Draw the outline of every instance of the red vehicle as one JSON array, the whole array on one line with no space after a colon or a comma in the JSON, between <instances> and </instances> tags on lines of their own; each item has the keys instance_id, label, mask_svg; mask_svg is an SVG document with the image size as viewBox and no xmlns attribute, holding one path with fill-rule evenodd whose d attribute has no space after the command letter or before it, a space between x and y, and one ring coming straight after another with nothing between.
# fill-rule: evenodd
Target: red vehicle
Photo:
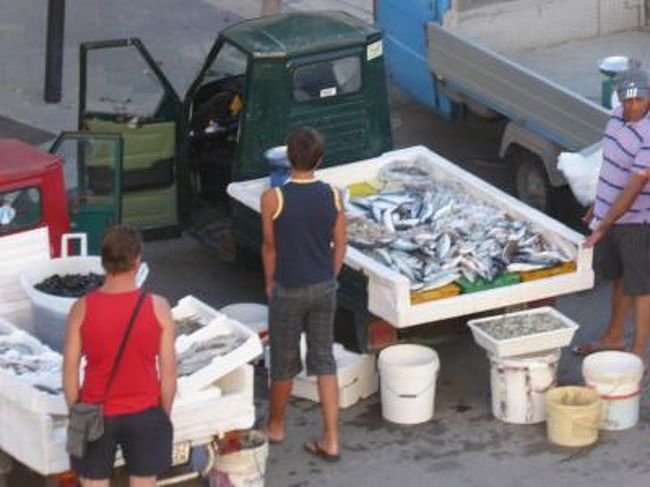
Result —
<instances>
[{"instance_id":1,"label":"red vehicle","mask_svg":"<svg viewBox=\"0 0 650 487\"><path fill-rule=\"evenodd\" d=\"M52 257L60 255L61 235L70 231L87 233L89 252L97 254L101 237L105 228L112 223L121 221L121 173L122 141L115 135L63 133L48 152L15 139L0 139L0 237L44 226L48 228Z\"/></svg>"},{"instance_id":2,"label":"red vehicle","mask_svg":"<svg viewBox=\"0 0 650 487\"><path fill-rule=\"evenodd\" d=\"M0 237L44 226L48 227L52 257L60 254L60 243L62 234L69 232L70 224L64 180L63 162L61 157L53 155L15 139L0 139Z\"/></svg>"}]
</instances>

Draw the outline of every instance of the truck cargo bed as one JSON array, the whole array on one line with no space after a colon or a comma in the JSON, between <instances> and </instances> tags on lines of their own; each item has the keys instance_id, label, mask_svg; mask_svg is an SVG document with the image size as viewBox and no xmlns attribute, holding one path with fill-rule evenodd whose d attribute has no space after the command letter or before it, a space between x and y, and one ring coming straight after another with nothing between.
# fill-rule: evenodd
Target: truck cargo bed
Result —
<instances>
[{"instance_id":1,"label":"truck cargo bed","mask_svg":"<svg viewBox=\"0 0 650 487\"><path fill-rule=\"evenodd\" d=\"M634 58L641 61L641 67L650 68L650 30L641 29L640 30L621 32L604 36L580 40L575 40L552 46L517 52L505 53L506 57L573 92L577 93L590 100L599 104L601 100L601 77L598 70L599 61L608 56L623 55Z\"/></svg>"}]
</instances>

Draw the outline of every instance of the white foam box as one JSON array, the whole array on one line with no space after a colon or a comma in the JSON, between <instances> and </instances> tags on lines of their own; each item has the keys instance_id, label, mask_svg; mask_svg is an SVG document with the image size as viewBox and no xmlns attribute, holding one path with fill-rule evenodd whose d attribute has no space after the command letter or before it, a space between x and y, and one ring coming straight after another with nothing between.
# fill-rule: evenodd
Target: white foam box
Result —
<instances>
[{"instance_id":1,"label":"white foam box","mask_svg":"<svg viewBox=\"0 0 650 487\"><path fill-rule=\"evenodd\" d=\"M259 336L246 326L219 312L202 303L204 313L214 314L214 318L204 327L189 335L181 336L176 340L176 351L179 355L191 347L193 343L199 343L223 335L233 334L243 339L243 343L234 350L224 356L215 356L210 363L190 375L179 377L177 381L177 393L180 398L209 386L217 380L243 365L258 358L262 353L262 345Z\"/></svg>"},{"instance_id":2,"label":"white foam box","mask_svg":"<svg viewBox=\"0 0 650 487\"><path fill-rule=\"evenodd\" d=\"M63 394L50 394L36 388L23 376L16 376L13 372L0 368L0 394L9 400L19 403L25 410L38 414L67 415L67 408ZM15 326L7 320L0 318L0 333L9 332L5 335L0 337L16 343L22 343L37 351L46 358L54 363L63 364L61 355L53 351L35 338Z\"/></svg>"},{"instance_id":3,"label":"white foam box","mask_svg":"<svg viewBox=\"0 0 650 487\"><path fill-rule=\"evenodd\" d=\"M476 343L495 356L500 358L517 356L561 348L569 345L579 325L569 318L554 308L546 306L512 313L502 314L485 318L470 320L468 324L472 331ZM497 339L482 329L481 325L512 317L531 317L544 314L549 315L559 321L564 326L555 330L501 340Z\"/></svg>"},{"instance_id":4,"label":"white foam box","mask_svg":"<svg viewBox=\"0 0 650 487\"><path fill-rule=\"evenodd\" d=\"M201 325L205 326L220 316L220 312L190 294L180 299L177 304L172 310L172 316L174 320L179 320L193 316L195 316L199 321ZM188 335L177 335L176 341L181 343L189 338L192 334Z\"/></svg>"},{"instance_id":5,"label":"white foam box","mask_svg":"<svg viewBox=\"0 0 650 487\"><path fill-rule=\"evenodd\" d=\"M172 422L174 426L174 442L178 443L188 441L192 447L208 445L215 436L220 436L231 430L252 428L255 418L255 409L253 399L253 366L244 365L223 376L212 385L201 391L195 391L183 398L175 399L172 412ZM0 449L15 459L41 475L49 475L63 472L69 470L69 460L65 450L67 423L67 415L54 415L35 412L24 408L22 404L6 396L5 392L0 390Z\"/></svg>"},{"instance_id":6,"label":"white foam box","mask_svg":"<svg viewBox=\"0 0 650 487\"><path fill-rule=\"evenodd\" d=\"M337 379L339 387L339 408L348 408L360 400L368 397L378 391L379 385L379 379L376 367L376 356L369 354L358 354L344 349L341 344L335 344L333 351L337 366ZM307 376L304 366L305 347L303 335L302 347L303 365L303 371L293 379L292 396L319 402L317 380L316 376ZM265 360L267 368L271 365L268 355Z\"/></svg>"},{"instance_id":7,"label":"white foam box","mask_svg":"<svg viewBox=\"0 0 650 487\"><path fill-rule=\"evenodd\" d=\"M575 292L592 288L594 283L594 273L592 269L592 249L586 249L581 246L584 236L563 224L540 212L466 171L422 145L388 152L374 158L323 169L317 171L318 178L340 189L375 179L382 167L395 161L418 161L426 167L434 181L458 183L466 193L506 211L511 217L527 222L547 239L568 252L576 263L576 271L478 292L418 303L411 302L410 285L407 277L377 261L352 246L347 246L344 264L368 277L368 310L397 328L401 328L453 318ZM254 211L260 211L260 197L263 191L268 188L268 177L253 180L234 182L226 190L231 197Z\"/></svg>"}]
</instances>

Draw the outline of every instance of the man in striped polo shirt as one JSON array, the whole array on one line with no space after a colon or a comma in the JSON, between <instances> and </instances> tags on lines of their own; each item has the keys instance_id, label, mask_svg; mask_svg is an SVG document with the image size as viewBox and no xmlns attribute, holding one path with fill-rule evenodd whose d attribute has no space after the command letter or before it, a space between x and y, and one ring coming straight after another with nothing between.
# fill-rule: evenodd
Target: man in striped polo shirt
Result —
<instances>
[{"instance_id":1,"label":"man in striped polo shirt","mask_svg":"<svg viewBox=\"0 0 650 487\"><path fill-rule=\"evenodd\" d=\"M650 330L650 187L646 173L650 168L650 104L648 78L645 72L637 68L630 68L616 78L617 93L623 105L613 111L606 128L603 143L603 161L600 173L590 227L593 231L583 244L587 248L596 246L594 256L595 265L606 279L612 280L612 293L609 328L598 344L585 344L578 348L584 353L605 349L624 349L624 324L627 311L633 307L635 312L635 337L631 351L644 359L648 334Z\"/></svg>"}]
</instances>

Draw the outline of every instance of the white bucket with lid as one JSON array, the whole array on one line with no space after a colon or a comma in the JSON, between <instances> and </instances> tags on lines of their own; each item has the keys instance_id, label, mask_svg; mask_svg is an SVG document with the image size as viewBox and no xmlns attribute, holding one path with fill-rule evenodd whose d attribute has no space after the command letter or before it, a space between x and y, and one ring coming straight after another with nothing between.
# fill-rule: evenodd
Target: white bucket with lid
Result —
<instances>
[{"instance_id":1,"label":"white bucket with lid","mask_svg":"<svg viewBox=\"0 0 650 487\"><path fill-rule=\"evenodd\" d=\"M599 393L603 406L603 413L599 429L608 430L621 430L633 427L637 424L639 417L641 390L641 383L644 371L643 361L637 356L630 353L618 351L603 351L589 355L583 362L582 371L586 386L594 389Z\"/></svg>"},{"instance_id":2,"label":"white bucket with lid","mask_svg":"<svg viewBox=\"0 0 650 487\"><path fill-rule=\"evenodd\" d=\"M425 422L433 418L436 381L440 366L438 355L433 349L424 346L408 344L393 345L381 351L378 360L378 367L380 375L382 414L385 419L392 422L402 424L415 424Z\"/></svg>"},{"instance_id":3,"label":"white bucket with lid","mask_svg":"<svg viewBox=\"0 0 650 487\"><path fill-rule=\"evenodd\" d=\"M492 411L496 418L508 423L525 424L532 424L542 422L546 420L545 393L556 384L557 366L560 356L560 350L553 350L548 352L502 358L490 354L491 372Z\"/></svg>"}]
</instances>

